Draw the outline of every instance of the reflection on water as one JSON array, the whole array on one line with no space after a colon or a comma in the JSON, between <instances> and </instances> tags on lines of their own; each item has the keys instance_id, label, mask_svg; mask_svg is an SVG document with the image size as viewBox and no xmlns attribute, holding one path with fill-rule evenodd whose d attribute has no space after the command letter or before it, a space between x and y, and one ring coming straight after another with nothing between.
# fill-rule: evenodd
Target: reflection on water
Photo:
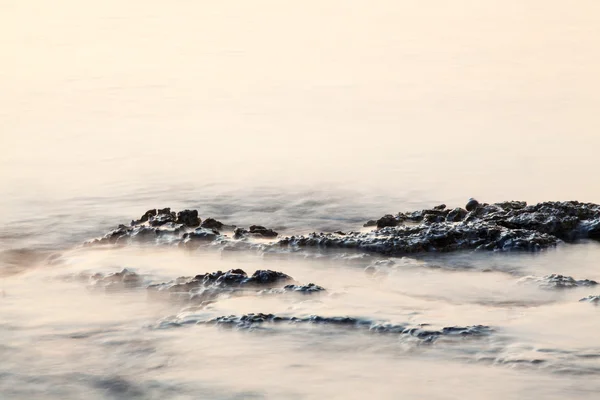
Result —
<instances>
[{"instance_id":1,"label":"reflection on water","mask_svg":"<svg viewBox=\"0 0 600 400\"><path fill-rule=\"evenodd\" d=\"M418 209L444 203L456 207L472 196L487 202L515 199L530 201L573 199L600 203L600 191L592 179L600 140L597 107L600 90L600 2L580 0L576 7L554 0L383 2L311 0L296 4L267 0L244 2L107 0L99 2L21 0L1 2L0 25L0 207L0 398L111 399L150 398L399 398L464 399L549 398L590 399L597 398L600 349L595 338L597 307L577 300L599 292L593 288L548 290L518 282L524 276L540 277L553 273L598 280L598 243L580 243L533 255L463 254L401 259L371 275L363 270L378 257L335 253L278 254L198 252L138 247L85 250L78 245L154 207L197 208L202 216L244 226L263 224L286 234L361 229L363 222L386 213ZM126 268L141 275L144 285L211 271L273 269L328 289L318 296L229 296L198 310L170 299L149 297L143 287L106 291L90 288L89 275L116 272ZM433 327L488 325L495 331L486 337L444 339L428 345L401 335L375 335L323 326L268 325L250 332L195 325L157 330L160 320L197 317L209 318L259 312L292 316L349 316L390 323Z\"/></svg>"}]
</instances>

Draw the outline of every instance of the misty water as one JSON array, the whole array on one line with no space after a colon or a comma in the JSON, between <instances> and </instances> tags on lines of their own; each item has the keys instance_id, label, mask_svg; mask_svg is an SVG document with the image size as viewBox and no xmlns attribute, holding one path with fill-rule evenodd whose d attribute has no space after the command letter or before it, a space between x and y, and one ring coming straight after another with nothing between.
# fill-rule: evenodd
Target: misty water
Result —
<instances>
[{"instance_id":1,"label":"misty water","mask_svg":"<svg viewBox=\"0 0 600 400\"><path fill-rule=\"evenodd\" d=\"M577 300L600 293L597 287L550 291L522 283L522 277L556 273L600 281L600 244L583 241L532 254L472 252L395 258L395 265L375 277L364 272L367 266L386 257L356 252L223 251L216 246L190 252L174 246L137 245L86 247L82 244L155 208L198 209L201 218L212 217L238 226L265 225L285 235L367 229L362 224L387 213L417 210L442 204L462 208L470 196L489 203L506 200L576 200L600 203L600 188L594 175L600 139L600 24L600 3L583 0L575 7L560 1L380 1L307 1L296 4L278 1L107 1L92 3L76 1L0 0L0 358L0 399L216 399L253 398L596 399L600 390L600 342L597 336L600 308ZM223 296L205 308L149 295L145 286L187 276L239 268L250 274L259 269L282 271L303 284L311 282L327 289L316 296ZM494 329L489 336L444 338L428 344L405 335L381 335L324 325L280 324L249 330L190 324L164 324L248 313L269 313L292 316L354 317L384 323L442 327L484 325ZM115 273L124 268L139 274L145 284L121 291L91 286L91 275Z\"/></svg>"}]
</instances>

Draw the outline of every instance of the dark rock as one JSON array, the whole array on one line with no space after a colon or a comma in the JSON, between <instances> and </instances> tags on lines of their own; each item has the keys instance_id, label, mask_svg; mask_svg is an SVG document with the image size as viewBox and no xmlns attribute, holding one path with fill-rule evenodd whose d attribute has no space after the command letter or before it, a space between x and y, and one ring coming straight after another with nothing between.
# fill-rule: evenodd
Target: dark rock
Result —
<instances>
[{"instance_id":1,"label":"dark rock","mask_svg":"<svg viewBox=\"0 0 600 400\"><path fill-rule=\"evenodd\" d=\"M472 211L476 209L479 205L479 203L476 199L470 198L465 207L466 210L468 211Z\"/></svg>"},{"instance_id":2,"label":"dark rock","mask_svg":"<svg viewBox=\"0 0 600 400\"><path fill-rule=\"evenodd\" d=\"M364 227L370 227L377 226L377 221L375 220L370 220L366 222L363 226Z\"/></svg>"},{"instance_id":3,"label":"dark rock","mask_svg":"<svg viewBox=\"0 0 600 400\"><path fill-rule=\"evenodd\" d=\"M164 225L168 223L175 223L176 221L176 217L175 213L159 213L158 215L149 219L148 222L151 226L156 227Z\"/></svg>"},{"instance_id":4,"label":"dark rock","mask_svg":"<svg viewBox=\"0 0 600 400\"><path fill-rule=\"evenodd\" d=\"M249 233L249 231L243 228L237 228L234 230L234 234L233 238L236 239L241 239L247 237Z\"/></svg>"},{"instance_id":5,"label":"dark rock","mask_svg":"<svg viewBox=\"0 0 600 400\"><path fill-rule=\"evenodd\" d=\"M494 205L499 207L506 211L517 210L524 209L527 205L527 203L523 201L504 201L506 202L496 203Z\"/></svg>"},{"instance_id":6,"label":"dark rock","mask_svg":"<svg viewBox=\"0 0 600 400\"><path fill-rule=\"evenodd\" d=\"M223 223L215 219L211 218L207 218L203 223L202 221L201 227L209 229L213 229L218 230L222 229L224 225Z\"/></svg>"},{"instance_id":7,"label":"dark rock","mask_svg":"<svg viewBox=\"0 0 600 400\"><path fill-rule=\"evenodd\" d=\"M140 219L139 221L141 222L145 222L149 220L150 217L153 217L157 215L157 210L155 209L151 209L153 210L148 210Z\"/></svg>"},{"instance_id":8,"label":"dark rock","mask_svg":"<svg viewBox=\"0 0 600 400\"><path fill-rule=\"evenodd\" d=\"M436 206L432 209L435 210L445 210L447 206L445 205L447 204L443 204Z\"/></svg>"},{"instance_id":9,"label":"dark rock","mask_svg":"<svg viewBox=\"0 0 600 400\"><path fill-rule=\"evenodd\" d=\"M314 284L315 283L310 283L307 285L286 285L284 288L285 291L290 292L311 293L325 291L325 288L322 287Z\"/></svg>"},{"instance_id":10,"label":"dark rock","mask_svg":"<svg viewBox=\"0 0 600 400\"><path fill-rule=\"evenodd\" d=\"M185 210L177 213L176 223L184 225L190 227L195 227L199 225L201 221L198 215L198 210Z\"/></svg>"},{"instance_id":11,"label":"dark rock","mask_svg":"<svg viewBox=\"0 0 600 400\"><path fill-rule=\"evenodd\" d=\"M268 270L257 270L253 275L244 282L244 284L253 285L269 285L287 282L294 280L290 276L284 273L276 271Z\"/></svg>"},{"instance_id":12,"label":"dark rock","mask_svg":"<svg viewBox=\"0 0 600 400\"><path fill-rule=\"evenodd\" d=\"M274 238L278 236L278 233L271 229L266 228L262 226L255 225L251 225L249 229L250 234L255 235L261 236L265 238Z\"/></svg>"},{"instance_id":13,"label":"dark rock","mask_svg":"<svg viewBox=\"0 0 600 400\"><path fill-rule=\"evenodd\" d=\"M223 316L207 320L197 320L193 323L215 325L240 329L254 329L267 324L278 324L283 323L292 325L305 324L326 325L359 331L365 331L380 334L391 334L414 337L431 343L441 337L477 337L488 336L495 331L488 326L480 325L461 327L453 326L435 330L424 329L425 324L412 327L405 324L398 324L380 323L365 319L349 317L325 317L314 315L306 317L299 317L279 316L272 314L257 313L253 314Z\"/></svg>"},{"instance_id":14,"label":"dark rock","mask_svg":"<svg viewBox=\"0 0 600 400\"><path fill-rule=\"evenodd\" d=\"M325 233L315 233L284 238L273 244L233 241L213 230L203 229L188 233L183 225L177 223L176 215L168 209L150 210L145 214L149 223L136 222L131 226L120 226L100 239L95 240L90 244L115 243L119 244L132 240L154 241L158 243L188 243L193 240L197 245L204 241L209 242L218 238L222 245L246 243L244 248L256 248L267 249L271 246L288 247L295 251L308 247L357 250L367 253L378 253L394 256L425 252L446 252L464 250L510 251L536 251L557 245L561 241L571 242L581 239L600 240L600 205L576 202L547 202L531 205L521 202L513 201L493 204L470 203L468 212L460 208L450 210L440 206L430 209L384 216L379 222L380 228L371 232ZM249 229L237 228L234 232L234 238L275 238L278 232L254 224ZM406 220L413 224L399 224Z\"/></svg>"},{"instance_id":15,"label":"dark rock","mask_svg":"<svg viewBox=\"0 0 600 400\"><path fill-rule=\"evenodd\" d=\"M377 228L382 228L391 226L393 227L398 226L399 222L397 218L390 214L388 214L376 221L376 224Z\"/></svg>"},{"instance_id":16,"label":"dark rock","mask_svg":"<svg viewBox=\"0 0 600 400\"><path fill-rule=\"evenodd\" d=\"M460 208L456 208L451 211L450 211L446 217L446 221L449 222L459 222L463 220L467 214L467 210Z\"/></svg>"}]
</instances>

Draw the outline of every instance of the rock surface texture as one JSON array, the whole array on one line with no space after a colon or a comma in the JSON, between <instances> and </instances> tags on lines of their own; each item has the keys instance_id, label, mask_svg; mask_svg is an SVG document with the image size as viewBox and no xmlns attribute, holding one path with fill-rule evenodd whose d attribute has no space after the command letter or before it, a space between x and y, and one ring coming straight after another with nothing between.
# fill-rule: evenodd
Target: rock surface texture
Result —
<instances>
[{"instance_id":1,"label":"rock surface texture","mask_svg":"<svg viewBox=\"0 0 600 400\"><path fill-rule=\"evenodd\" d=\"M352 249L360 251L394 256L428 252L449 252L463 250L513 251L536 251L557 245L560 241L571 242L582 239L600 240L600 205L574 201L560 202L547 202L531 205L518 201L510 201L493 204L480 203L470 199L466 208L448 208L442 205L427 209L393 215L389 214L364 224L376 228L368 232L352 232L316 233L287 237L274 241L279 234L272 229L257 225L247 228L235 228L231 235L225 234L227 227L233 228L209 217L203 224L194 209L176 213L167 208L149 211L128 226L123 225L88 244L122 244L130 242L149 242L181 245L194 248L207 243L226 244L257 239L267 239L272 241L261 245L279 249L288 248L295 251L305 248L323 248Z\"/></svg>"}]
</instances>

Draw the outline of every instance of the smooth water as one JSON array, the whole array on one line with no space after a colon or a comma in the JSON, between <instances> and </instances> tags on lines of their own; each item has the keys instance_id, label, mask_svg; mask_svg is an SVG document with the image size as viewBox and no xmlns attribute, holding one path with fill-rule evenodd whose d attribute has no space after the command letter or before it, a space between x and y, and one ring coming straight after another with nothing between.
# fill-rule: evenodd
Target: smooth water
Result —
<instances>
[{"instance_id":1,"label":"smooth water","mask_svg":"<svg viewBox=\"0 0 600 400\"><path fill-rule=\"evenodd\" d=\"M211 217L242 226L261 223L285 234L360 229L365 221L389 213L438 205L462 206L471 195L485 202L508 200L576 200L600 203L600 190L594 176L600 139L600 24L600 3L548 1L306 1L296 4L278 1L78 1L0 0L0 377L0 399L277 398L596 399L600 390L600 353L598 308L577 300L598 292L597 288L551 291L517 283L522 276L558 273L600 281L598 243L567 245L539 254L462 254L399 260L401 266L374 280L363 269L377 257L243 253L228 255L215 251L184 252L174 248L82 248L81 244L156 207L196 208L202 218ZM295 315L352 316L391 322L443 326L484 324L494 327L495 334L478 340L440 341L429 347L400 337L370 335L323 327L283 327L247 332L192 325L176 329L157 329L159 321L196 315L184 305L147 297L145 289L111 292L91 290L83 275L118 271L125 267L154 282L230 268L277 270L327 288L327 294L319 297L243 297L222 299L203 312L206 316L267 312Z\"/></svg>"}]
</instances>

